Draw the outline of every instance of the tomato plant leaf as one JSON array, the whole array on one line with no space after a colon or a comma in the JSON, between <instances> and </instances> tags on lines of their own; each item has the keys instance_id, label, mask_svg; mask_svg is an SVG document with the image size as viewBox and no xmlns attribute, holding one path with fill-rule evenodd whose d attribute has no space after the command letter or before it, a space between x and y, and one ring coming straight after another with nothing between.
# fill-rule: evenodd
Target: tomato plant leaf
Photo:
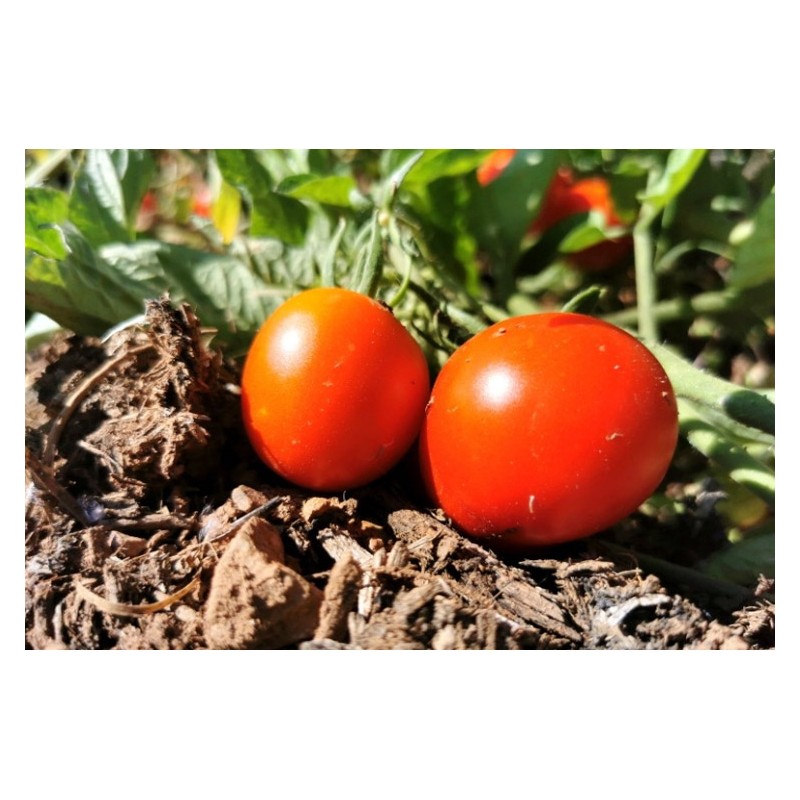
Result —
<instances>
[{"instance_id":1,"label":"tomato plant leaf","mask_svg":"<svg viewBox=\"0 0 800 800\"><path fill-rule=\"evenodd\" d=\"M211 218L214 226L219 233L224 244L230 244L237 233L240 219L241 207L241 196L237 190L222 178L216 189L211 211Z\"/></svg>"},{"instance_id":2,"label":"tomato plant leaf","mask_svg":"<svg viewBox=\"0 0 800 800\"><path fill-rule=\"evenodd\" d=\"M25 190L25 247L49 258L62 259L67 253L62 234L57 225L66 221L68 213L68 197L63 192L45 188L33 188Z\"/></svg>"},{"instance_id":3,"label":"tomato plant leaf","mask_svg":"<svg viewBox=\"0 0 800 800\"><path fill-rule=\"evenodd\" d=\"M270 174L254 150L217 150L215 153L218 166L225 180L245 191L251 204L251 235L256 236L274 237L290 244L299 244L303 242L308 224L309 214L308 210L300 201L272 190L273 182Z\"/></svg>"},{"instance_id":4,"label":"tomato plant leaf","mask_svg":"<svg viewBox=\"0 0 800 800\"><path fill-rule=\"evenodd\" d=\"M307 174L303 175L293 175L283 180L277 188L277 192L298 199L310 200L329 205L344 207L351 207L351 193L356 190L356 183L352 177L341 175L321 176Z\"/></svg>"},{"instance_id":5,"label":"tomato plant leaf","mask_svg":"<svg viewBox=\"0 0 800 800\"><path fill-rule=\"evenodd\" d=\"M715 553L698 565L701 570L712 577L744 585L755 585L761 574L770 579L775 577L775 535L773 530L749 536L741 541Z\"/></svg>"},{"instance_id":6,"label":"tomato plant leaf","mask_svg":"<svg viewBox=\"0 0 800 800\"><path fill-rule=\"evenodd\" d=\"M616 239L627 234L626 228L616 227L607 227L604 222L602 213L592 212L584 222L571 229L560 243L558 248L560 253L571 253L580 251L604 241Z\"/></svg>"},{"instance_id":7,"label":"tomato plant leaf","mask_svg":"<svg viewBox=\"0 0 800 800\"><path fill-rule=\"evenodd\" d=\"M444 177L452 177L471 172L477 168L491 151L487 150L472 150L443 149L439 150L426 150L409 171L404 180L404 184L407 188L427 184Z\"/></svg>"},{"instance_id":8,"label":"tomato plant leaf","mask_svg":"<svg viewBox=\"0 0 800 800\"><path fill-rule=\"evenodd\" d=\"M214 151L216 162L226 181L233 185L246 190L251 197L271 192L273 184L272 177L253 150L239 149L219 149Z\"/></svg>"},{"instance_id":9,"label":"tomato plant leaf","mask_svg":"<svg viewBox=\"0 0 800 800\"><path fill-rule=\"evenodd\" d=\"M773 280L775 276L775 197L772 193L762 203L755 217L752 233L741 245L730 273L730 285L739 289L752 287Z\"/></svg>"},{"instance_id":10,"label":"tomato plant leaf","mask_svg":"<svg viewBox=\"0 0 800 800\"><path fill-rule=\"evenodd\" d=\"M96 253L92 245L68 222L61 228L68 253L63 260L48 259L35 255L27 258L25 275L26 307L45 314L63 326L82 334L97 335L103 332L109 325L141 312L144 308L137 297L142 290L122 279Z\"/></svg>"},{"instance_id":11,"label":"tomato plant leaf","mask_svg":"<svg viewBox=\"0 0 800 800\"><path fill-rule=\"evenodd\" d=\"M309 218L308 209L300 202L292 198L271 192L266 194L253 198L252 218L250 231L253 236L274 237L290 244L301 244L304 238Z\"/></svg>"},{"instance_id":12,"label":"tomato plant leaf","mask_svg":"<svg viewBox=\"0 0 800 800\"><path fill-rule=\"evenodd\" d=\"M120 181L126 213L126 221L129 231L133 231L139 206L148 188L156 166L150 150L128 149L126 150L111 150L110 154Z\"/></svg>"},{"instance_id":13,"label":"tomato plant leaf","mask_svg":"<svg viewBox=\"0 0 800 800\"><path fill-rule=\"evenodd\" d=\"M674 199L675 199L689 182L705 157L707 151L703 149L677 149L670 152L663 170L657 178L651 182L640 196L642 207L639 224L646 226Z\"/></svg>"},{"instance_id":14,"label":"tomato plant leaf","mask_svg":"<svg viewBox=\"0 0 800 800\"><path fill-rule=\"evenodd\" d=\"M154 168L152 157L146 150L107 150L96 149L86 151L83 163L76 174L69 204L69 218L94 246L114 241L132 241L135 237L134 226L135 216Z\"/></svg>"},{"instance_id":15,"label":"tomato plant leaf","mask_svg":"<svg viewBox=\"0 0 800 800\"><path fill-rule=\"evenodd\" d=\"M485 187L480 187L475 179L467 204L467 218L479 244L489 255L498 279L500 297L511 292L514 266L518 259L521 241L535 216L541 201L558 167L567 161L567 153L559 150L520 150L499 176Z\"/></svg>"}]
</instances>

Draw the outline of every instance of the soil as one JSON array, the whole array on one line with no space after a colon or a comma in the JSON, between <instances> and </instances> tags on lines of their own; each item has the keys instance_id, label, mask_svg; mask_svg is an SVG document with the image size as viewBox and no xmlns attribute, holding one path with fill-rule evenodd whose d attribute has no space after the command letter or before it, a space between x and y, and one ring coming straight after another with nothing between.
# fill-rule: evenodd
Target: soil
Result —
<instances>
[{"instance_id":1,"label":"soil","mask_svg":"<svg viewBox=\"0 0 800 800\"><path fill-rule=\"evenodd\" d=\"M31 649L765 649L774 648L774 582L763 580L753 590L714 581L667 560L636 556L635 543L653 539L653 523L636 515L604 535L512 559L464 537L410 487L407 471L400 470L365 488L338 496L316 496L280 481L253 455L240 424L237 366L206 345L203 332L188 306L176 310L164 299L149 304L147 325L119 332L106 341L64 335L28 357L26 367L26 506L25 643ZM669 540L683 545L714 524L700 487L684 518L673 522Z\"/></svg>"}]
</instances>

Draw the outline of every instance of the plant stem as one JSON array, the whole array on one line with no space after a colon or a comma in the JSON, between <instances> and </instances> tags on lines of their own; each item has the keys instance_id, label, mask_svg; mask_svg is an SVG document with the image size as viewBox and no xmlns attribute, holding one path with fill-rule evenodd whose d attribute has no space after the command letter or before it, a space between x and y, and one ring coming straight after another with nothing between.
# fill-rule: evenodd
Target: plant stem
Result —
<instances>
[{"instance_id":1,"label":"plant stem","mask_svg":"<svg viewBox=\"0 0 800 800\"><path fill-rule=\"evenodd\" d=\"M653 344L648 347L660 362L669 376L677 395L715 412L723 414L735 422L764 432L773 438L775 434L775 405L766 397L758 392L728 382L713 375L701 371L663 345Z\"/></svg>"},{"instance_id":2,"label":"plant stem","mask_svg":"<svg viewBox=\"0 0 800 800\"><path fill-rule=\"evenodd\" d=\"M678 404L681 430L692 446L722 467L733 481L745 487L762 500L773 510L775 506L775 476L774 472L732 441L728 436L701 415L690 401L679 399Z\"/></svg>"},{"instance_id":3,"label":"plant stem","mask_svg":"<svg viewBox=\"0 0 800 800\"><path fill-rule=\"evenodd\" d=\"M340 220L328 246L323 263L321 265L321 285L327 287L335 286L335 261L339 246L346 227L346 220L343 216Z\"/></svg>"},{"instance_id":4,"label":"plant stem","mask_svg":"<svg viewBox=\"0 0 800 800\"><path fill-rule=\"evenodd\" d=\"M633 236L634 242L635 270L637 295L638 325L639 333L646 343L652 343L658 341L658 325L654 310L656 294L655 277L653 267L653 244L649 223L635 225Z\"/></svg>"},{"instance_id":5,"label":"plant stem","mask_svg":"<svg viewBox=\"0 0 800 800\"><path fill-rule=\"evenodd\" d=\"M727 312L734 310L742 301L741 295L733 290L722 290L702 293L692 297L681 297L662 301L654 304L651 309L652 317L659 322L669 321L685 318L692 318L698 314ZM638 320L640 312L638 308L634 307L604 315L602 319L622 327L634 325Z\"/></svg>"}]
</instances>

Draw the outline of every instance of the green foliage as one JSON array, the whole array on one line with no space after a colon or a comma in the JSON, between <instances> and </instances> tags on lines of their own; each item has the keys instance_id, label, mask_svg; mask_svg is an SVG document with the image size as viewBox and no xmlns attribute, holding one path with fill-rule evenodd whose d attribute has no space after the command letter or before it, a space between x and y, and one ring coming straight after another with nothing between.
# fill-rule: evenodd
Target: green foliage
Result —
<instances>
[{"instance_id":1,"label":"green foliage","mask_svg":"<svg viewBox=\"0 0 800 800\"><path fill-rule=\"evenodd\" d=\"M770 579L775 577L775 536L774 527L770 530L765 531L736 543L719 551L701 563L702 570L712 577L747 586L755 585L761 574Z\"/></svg>"},{"instance_id":2,"label":"green foliage","mask_svg":"<svg viewBox=\"0 0 800 800\"><path fill-rule=\"evenodd\" d=\"M758 286L773 280L775 275L775 197L772 193L764 200L752 221L748 226L748 234L741 244L731 272L730 285L738 289L745 289Z\"/></svg>"},{"instance_id":3,"label":"green foliage","mask_svg":"<svg viewBox=\"0 0 800 800\"><path fill-rule=\"evenodd\" d=\"M67 253L62 234L58 226L67 220L68 214L68 199L64 192L43 188L26 189L25 200L25 248L52 259L64 259Z\"/></svg>"},{"instance_id":4,"label":"green foliage","mask_svg":"<svg viewBox=\"0 0 800 800\"><path fill-rule=\"evenodd\" d=\"M135 238L134 225L137 210L154 170L153 158L147 150L89 150L75 178L69 202L69 217L93 246L116 241L131 241Z\"/></svg>"}]
</instances>

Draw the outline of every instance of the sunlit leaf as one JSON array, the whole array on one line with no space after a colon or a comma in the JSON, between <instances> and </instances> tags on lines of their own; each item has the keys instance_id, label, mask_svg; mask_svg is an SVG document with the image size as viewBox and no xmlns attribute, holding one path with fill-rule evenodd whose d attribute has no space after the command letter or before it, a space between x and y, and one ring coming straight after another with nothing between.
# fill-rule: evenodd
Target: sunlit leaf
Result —
<instances>
[{"instance_id":1,"label":"sunlit leaf","mask_svg":"<svg viewBox=\"0 0 800 800\"><path fill-rule=\"evenodd\" d=\"M211 218L214 225L221 235L224 244L230 244L238 230L241 208L241 196L235 188L222 179L217 188L216 195L213 201L211 211Z\"/></svg>"},{"instance_id":2,"label":"sunlit leaf","mask_svg":"<svg viewBox=\"0 0 800 800\"><path fill-rule=\"evenodd\" d=\"M69 205L69 218L94 246L116 241L132 241L135 237L134 226L136 214L154 168L152 157L147 150L86 150L84 162L76 174Z\"/></svg>"},{"instance_id":3,"label":"sunlit leaf","mask_svg":"<svg viewBox=\"0 0 800 800\"><path fill-rule=\"evenodd\" d=\"M251 212L251 235L256 236L274 237L290 244L301 244L304 238L309 218L308 209L300 202L291 197L272 191L272 178L254 150L216 150L215 155L220 171L227 182L244 190L247 194L252 207Z\"/></svg>"},{"instance_id":4,"label":"sunlit leaf","mask_svg":"<svg viewBox=\"0 0 800 800\"><path fill-rule=\"evenodd\" d=\"M642 203L642 219L646 221L652 219L665 208L668 203L675 199L689 182L703 160L707 151L702 149L681 150L677 149L670 152L660 177L639 196Z\"/></svg>"},{"instance_id":5,"label":"sunlit leaf","mask_svg":"<svg viewBox=\"0 0 800 800\"><path fill-rule=\"evenodd\" d=\"M585 222L576 226L569 231L560 243L559 251L563 253L579 252L604 241L617 239L627 233L626 229L618 227L606 227L603 212L591 212Z\"/></svg>"},{"instance_id":6,"label":"sunlit leaf","mask_svg":"<svg viewBox=\"0 0 800 800\"><path fill-rule=\"evenodd\" d=\"M60 259L66 257L66 250L60 229L56 226L66 220L68 212L68 196L61 191L43 188L33 188L25 190L25 245L27 249L33 250L46 257Z\"/></svg>"},{"instance_id":7,"label":"sunlit leaf","mask_svg":"<svg viewBox=\"0 0 800 800\"><path fill-rule=\"evenodd\" d=\"M348 208L351 204L351 192L357 187L353 177L334 175L321 177L313 175L294 175L282 181L277 188L277 192L299 199L312 200L324 204Z\"/></svg>"},{"instance_id":8,"label":"sunlit leaf","mask_svg":"<svg viewBox=\"0 0 800 800\"><path fill-rule=\"evenodd\" d=\"M752 234L741 244L730 274L730 285L737 288L745 288L755 286L775 279L775 197L772 193L763 202L756 215Z\"/></svg>"},{"instance_id":9,"label":"sunlit leaf","mask_svg":"<svg viewBox=\"0 0 800 800\"><path fill-rule=\"evenodd\" d=\"M246 190L251 197L268 193L272 190L273 182L270 175L253 150L241 149L219 149L214 151L217 164L223 176L228 183Z\"/></svg>"},{"instance_id":10,"label":"sunlit leaf","mask_svg":"<svg viewBox=\"0 0 800 800\"><path fill-rule=\"evenodd\" d=\"M491 151L487 150L456 150L444 149L442 150L426 150L409 172L405 179L405 186L424 185L443 177L451 177L471 172L477 168Z\"/></svg>"}]
</instances>

